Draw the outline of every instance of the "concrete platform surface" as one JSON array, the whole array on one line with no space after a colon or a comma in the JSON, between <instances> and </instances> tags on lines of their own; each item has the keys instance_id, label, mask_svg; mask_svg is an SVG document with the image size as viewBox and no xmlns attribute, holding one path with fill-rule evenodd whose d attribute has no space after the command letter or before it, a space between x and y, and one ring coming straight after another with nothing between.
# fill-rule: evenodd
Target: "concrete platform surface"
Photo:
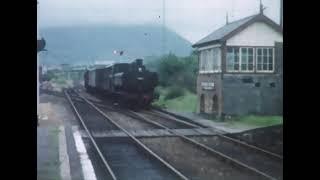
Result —
<instances>
[{"instance_id":1,"label":"concrete platform surface","mask_svg":"<svg viewBox=\"0 0 320 180\"><path fill-rule=\"evenodd\" d=\"M59 128L57 127L40 127L38 128L37 129L37 179L40 180L56 180L61 179L60 174L60 170L59 149Z\"/></svg>"},{"instance_id":2,"label":"concrete platform surface","mask_svg":"<svg viewBox=\"0 0 320 180\"><path fill-rule=\"evenodd\" d=\"M72 128L79 125L68 103L65 98L46 94L40 94L40 101L39 112L40 116L39 125L37 128L37 180L84 180L83 175L82 166L80 162L80 155L77 149Z\"/></svg>"}]
</instances>

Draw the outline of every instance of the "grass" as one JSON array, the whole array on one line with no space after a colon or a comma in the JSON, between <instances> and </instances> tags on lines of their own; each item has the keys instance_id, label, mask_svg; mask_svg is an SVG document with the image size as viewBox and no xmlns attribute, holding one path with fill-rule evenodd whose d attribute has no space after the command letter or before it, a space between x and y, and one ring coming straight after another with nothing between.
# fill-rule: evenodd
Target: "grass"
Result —
<instances>
[{"instance_id":1,"label":"grass","mask_svg":"<svg viewBox=\"0 0 320 180\"><path fill-rule=\"evenodd\" d=\"M234 117L229 120L226 120L226 124L227 123L231 126L237 126L241 125L257 127L262 127L275 125L282 124L283 122L283 117L281 116L262 116L252 115L248 115L246 116L242 116Z\"/></svg>"},{"instance_id":2,"label":"grass","mask_svg":"<svg viewBox=\"0 0 320 180\"><path fill-rule=\"evenodd\" d=\"M61 77L57 78L56 78L52 80L54 83L61 85L66 85L67 83L65 78Z\"/></svg>"},{"instance_id":3,"label":"grass","mask_svg":"<svg viewBox=\"0 0 320 180\"><path fill-rule=\"evenodd\" d=\"M182 112L196 112L197 104L197 98L196 94L192 93L185 89L184 90L184 95L181 96L176 98L166 100L165 98L168 93L169 93L170 89L171 88L157 87L156 91L160 94L160 96L158 100L153 103L153 105L175 111ZM248 115L244 116L235 116L230 118L232 119L226 119L222 121L227 124L226 125L226 126L233 127L262 127L275 125L284 123L283 122L283 117L281 116L267 116L251 115ZM218 120L216 117L209 115L200 115L204 117L203 118L211 120L217 122L222 120Z\"/></svg>"},{"instance_id":4,"label":"grass","mask_svg":"<svg viewBox=\"0 0 320 180\"><path fill-rule=\"evenodd\" d=\"M166 101L165 97L169 90L167 89L169 88L158 87L157 90L160 94L159 100L154 102L153 105L163 108L168 108L166 109L182 112L195 112L196 110L197 97L196 94L194 94L184 89L184 95L171 99L167 99Z\"/></svg>"}]
</instances>

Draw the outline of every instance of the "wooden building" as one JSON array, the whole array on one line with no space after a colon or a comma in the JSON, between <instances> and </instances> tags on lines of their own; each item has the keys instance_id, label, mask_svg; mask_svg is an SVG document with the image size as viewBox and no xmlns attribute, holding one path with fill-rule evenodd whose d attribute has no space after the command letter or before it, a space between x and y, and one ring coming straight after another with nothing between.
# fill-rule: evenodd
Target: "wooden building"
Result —
<instances>
[{"instance_id":1,"label":"wooden building","mask_svg":"<svg viewBox=\"0 0 320 180\"><path fill-rule=\"evenodd\" d=\"M199 51L199 70L197 82L198 106L199 113L214 114L219 116L224 115L265 114L273 115L282 114L282 46L283 38L281 26L276 23L264 15L262 9L259 14L243 18L233 22L228 23L197 42L192 47Z\"/></svg>"}]
</instances>

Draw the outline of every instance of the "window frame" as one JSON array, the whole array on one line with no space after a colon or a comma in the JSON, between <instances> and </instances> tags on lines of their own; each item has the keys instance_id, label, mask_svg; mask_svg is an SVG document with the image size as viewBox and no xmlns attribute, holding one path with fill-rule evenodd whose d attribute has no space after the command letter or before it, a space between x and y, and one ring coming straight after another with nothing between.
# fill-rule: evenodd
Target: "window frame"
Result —
<instances>
[{"instance_id":1,"label":"window frame","mask_svg":"<svg viewBox=\"0 0 320 180\"><path fill-rule=\"evenodd\" d=\"M203 61L204 57L203 59L204 55L204 53L202 50L199 55L199 64L200 68L199 66L199 72L204 71L202 67L204 67L204 62Z\"/></svg>"},{"instance_id":2,"label":"window frame","mask_svg":"<svg viewBox=\"0 0 320 180\"><path fill-rule=\"evenodd\" d=\"M230 46L229 47L229 48L233 48L233 53L235 56L234 49L235 48L239 48L239 58L238 56L239 60L239 70L228 70L228 62L227 64L228 58L228 47L227 45L226 52L226 56L225 54L226 60L226 64L225 62L226 66L226 72L232 72L230 73L238 72L236 73L241 72L240 69L241 64L240 57L241 56L240 51L240 47ZM233 62L233 67L235 64L233 60Z\"/></svg>"},{"instance_id":3,"label":"window frame","mask_svg":"<svg viewBox=\"0 0 320 180\"><path fill-rule=\"evenodd\" d=\"M255 59L256 61L255 54L255 47L252 47L243 46L239 47L239 52L240 50L239 55L240 56L239 61L240 66L239 68L239 72L247 73L251 73L255 71ZM247 70L242 70L242 49L247 49ZM253 69L251 70L249 70L249 49L251 48L253 52L252 57L253 55Z\"/></svg>"},{"instance_id":4,"label":"window frame","mask_svg":"<svg viewBox=\"0 0 320 180\"><path fill-rule=\"evenodd\" d=\"M225 72L228 73L274 73L275 71L275 47L273 46L226 46L225 55ZM258 49L267 49L272 49L272 70L258 70ZM228 67L228 48L239 48L239 70L229 70ZM249 56L248 52L251 47L253 50L253 70L246 70L242 70L241 64L242 62L242 50L243 48L247 48L247 58ZM248 69L249 69L249 57L248 59L247 66ZM263 58L262 61L263 63ZM269 67L269 62L268 65Z\"/></svg>"},{"instance_id":5,"label":"window frame","mask_svg":"<svg viewBox=\"0 0 320 180\"><path fill-rule=\"evenodd\" d=\"M226 72L231 72L231 73L235 72L240 73L251 73L255 72L255 54L255 47L243 46L227 46L226 55ZM228 67L228 62L227 64L228 59L227 55L228 53L228 48L238 48L239 50L239 70L229 70ZM247 64L247 70L242 70L242 49L246 49L247 51L247 61L246 66ZM252 55L253 59L253 69L251 70L249 70L249 49L252 49L253 53ZM234 54L234 49L233 52ZM235 64L234 62L233 65Z\"/></svg>"},{"instance_id":6,"label":"window frame","mask_svg":"<svg viewBox=\"0 0 320 180\"><path fill-rule=\"evenodd\" d=\"M202 49L199 56L200 60L199 65L203 65L204 65L204 69L202 69L202 66L200 66L199 70L199 74L203 74L218 73L222 72L222 66L221 49L218 45L217 47L212 47L208 48ZM211 64L209 63L208 62L208 57L214 57L214 49L217 48L218 51L220 51L217 56L218 60L218 64L220 64L218 69L219 70L214 70L214 63L213 59L211 59L212 63L212 68L209 68L209 71L206 67ZM206 54L206 56L205 56L201 54ZM209 54L212 53L212 56ZM205 62L202 60L205 59ZM203 58L204 57L206 58ZM220 63L219 62L220 60Z\"/></svg>"},{"instance_id":7,"label":"window frame","mask_svg":"<svg viewBox=\"0 0 320 180\"><path fill-rule=\"evenodd\" d=\"M216 54L217 60L217 65L218 69L216 69L215 71L214 66L215 65L213 60L212 58L213 68L212 73L218 73L222 72L222 60L221 53L221 49L220 47L216 47L211 49L213 52L213 57L212 55L213 59L215 55L214 54L214 50L216 50L217 56Z\"/></svg>"},{"instance_id":8,"label":"window frame","mask_svg":"<svg viewBox=\"0 0 320 180\"><path fill-rule=\"evenodd\" d=\"M260 73L274 73L275 71L275 48L273 47L256 47L255 49L256 55L255 62L256 60L255 72ZM269 53L269 49L272 49L272 70L263 70L263 66L262 66L262 70L258 70L258 57L257 59L258 54L258 52L257 54L258 49L262 49L262 53L263 51L263 49L268 49L267 54ZM267 66L268 68L266 69L269 69L269 63L266 64L268 64ZM263 65L263 57L262 59L262 63Z\"/></svg>"}]
</instances>

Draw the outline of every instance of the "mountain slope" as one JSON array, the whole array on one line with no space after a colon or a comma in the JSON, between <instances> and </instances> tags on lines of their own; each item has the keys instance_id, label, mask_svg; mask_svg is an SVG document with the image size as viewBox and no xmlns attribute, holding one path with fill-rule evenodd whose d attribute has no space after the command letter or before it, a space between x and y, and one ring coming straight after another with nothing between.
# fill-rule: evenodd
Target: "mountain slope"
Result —
<instances>
[{"instance_id":1,"label":"mountain slope","mask_svg":"<svg viewBox=\"0 0 320 180\"><path fill-rule=\"evenodd\" d=\"M122 59L142 58L148 56L157 56L162 54L162 27L151 25L129 26L120 26L93 25L89 26L55 27L41 29L41 34L46 40L46 49L49 51L40 53L41 63L52 64L69 63L67 64L82 63L91 63L97 60L109 60L116 61ZM184 39L176 33L167 29L165 35L166 39L165 43L166 49L166 53L171 52L179 56L188 56L192 50L191 43ZM120 56L113 53L114 50L124 50L124 55L120 57Z\"/></svg>"}]
</instances>

